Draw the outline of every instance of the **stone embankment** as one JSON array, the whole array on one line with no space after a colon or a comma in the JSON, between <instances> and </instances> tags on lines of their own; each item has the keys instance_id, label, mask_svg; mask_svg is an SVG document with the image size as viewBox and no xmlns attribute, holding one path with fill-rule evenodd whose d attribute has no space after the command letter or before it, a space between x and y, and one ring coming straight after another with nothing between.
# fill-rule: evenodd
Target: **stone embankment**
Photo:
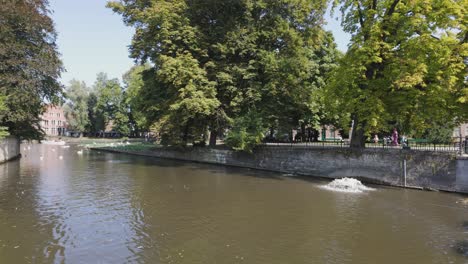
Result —
<instances>
[{"instance_id":1,"label":"stone embankment","mask_svg":"<svg viewBox=\"0 0 468 264\"><path fill-rule=\"evenodd\" d=\"M20 155L20 142L18 138L14 137L5 137L7 138L0 139L0 163L3 163L8 161L19 157Z\"/></svg>"},{"instance_id":2,"label":"stone embankment","mask_svg":"<svg viewBox=\"0 0 468 264\"><path fill-rule=\"evenodd\" d=\"M192 148L181 150L162 148L157 148L150 150L133 151L115 148L100 148L100 150L161 158L232 166L249 168L332 179L347 177L357 178L363 181L394 186L431 189L465 193L468 193L468 159L457 156L451 153L410 150L382 149L366 149L358 150L343 148L324 149L314 148L297 148L268 146L257 149L251 154L224 149L200 148Z\"/></svg>"}]
</instances>

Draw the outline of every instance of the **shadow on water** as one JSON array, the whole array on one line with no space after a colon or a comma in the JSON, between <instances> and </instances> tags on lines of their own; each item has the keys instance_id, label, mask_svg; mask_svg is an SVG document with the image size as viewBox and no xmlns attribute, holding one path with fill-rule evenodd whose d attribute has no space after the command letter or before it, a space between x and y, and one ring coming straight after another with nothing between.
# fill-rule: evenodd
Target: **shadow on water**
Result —
<instances>
[{"instance_id":1,"label":"shadow on water","mask_svg":"<svg viewBox=\"0 0 468 264\"><path fill-rule=\"evenodd\" d=\"M113 162L121 164L131 164L148 167L153 167L180 168L189 166L191 169L203 171L207 171L211 173L253 177L258 178L278 180L280 181L286 178L283 174L276 172L245 168L240 167L210 164L188 161L165 159L155 157L137 156L124 154L106 153L102 155L103 152L100 153L96 152L97 155L91 160L96 161L108 162L111 156L114 156Z\"/></svg>"},{"instance_id":2,"label":"shadow on water","mask_svg":"<svg viewBox=\"0 0 468 264\"><path fill-rule=\"evenodd\" d=\"M0 240L3 244L0 253L1 263L26 263L33 259L38 263L54 263L54 260L59 259L64 249L54 235L53 231L55 227L59 226L58 220L54 215L50 214L48 208L41 207L40 191L38 186L40 186L40 170L38 166L31 165L25 166L23 160L16 160L0 165Z\"/></svg>"}]
</instances>

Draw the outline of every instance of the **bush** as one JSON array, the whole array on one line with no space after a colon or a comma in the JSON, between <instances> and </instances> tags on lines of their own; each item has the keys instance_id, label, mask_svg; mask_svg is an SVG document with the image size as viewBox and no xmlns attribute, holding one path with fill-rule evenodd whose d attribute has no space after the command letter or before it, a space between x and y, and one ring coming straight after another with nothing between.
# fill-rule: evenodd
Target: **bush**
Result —
<instances>
[{"instance_id":1,"label":"bush","mask_svg":"<svg viewBox=\"0 0 468 264\"><path fill-rule=\"evenodd\" d=\"M232 129L229 131L225 140L226 145L230 147L235 150L241 151L252 152L255 147L256 146L261 143L261 142L264 137L264 132L266 129L263 124L261 117L255 113L249 112L248 114L242 117L235 119Z\"/></svg>"},{"instance_id":2,"label":"bush","mask_svg":"<svg viewBox=\"0 0 468 264\"><path fill-rule=\"evenodd\" d=\"M449 143L452 141L453 133L455 125L454 123L449 121L449 122L443 124L437 123L433 123L431 127L425 132L424 137L430 141L428 142L435 143Z\"/></svg>"}]
</instances>

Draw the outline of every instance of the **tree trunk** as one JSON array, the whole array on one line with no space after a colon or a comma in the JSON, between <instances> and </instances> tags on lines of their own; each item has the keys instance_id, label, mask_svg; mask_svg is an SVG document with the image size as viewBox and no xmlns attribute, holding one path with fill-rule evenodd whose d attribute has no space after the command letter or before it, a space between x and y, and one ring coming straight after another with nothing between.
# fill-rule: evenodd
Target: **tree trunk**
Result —
<instances>
[{"instance_id":1,"label":"tree trunk","mask_svg":"<svg viewBox=\"0 0 468 264\"><path fill-rule=\"evenodd\" d=\"M187 146L189 133L189 121L188 121L185 126L184 129L182 138L183 146Z\"/></svg>"},{"instance_id":2,"label":"tree trunk","mask_svg":"<svg viewBox=\"0 0 468 264\"><path fill-rule=\"evenodd\" d=\"M210 132L209 145L210 147L214 147L216 146L216 142L218 134L218 131L215 129L211 131Z\"/></svg>"},{"instance_id":3,"label":"tree trunk","mask_svg":"<svg viewBox=\"0 0 468 264\"><path fill-rule=\"evenodd\" d=\"M353 148L365 148L366 138L364 129L363 129L365 125L363 124L359 124L356 119L354 122L353 129L351 137L350 147Z\"/></svg>"}]
</instances>

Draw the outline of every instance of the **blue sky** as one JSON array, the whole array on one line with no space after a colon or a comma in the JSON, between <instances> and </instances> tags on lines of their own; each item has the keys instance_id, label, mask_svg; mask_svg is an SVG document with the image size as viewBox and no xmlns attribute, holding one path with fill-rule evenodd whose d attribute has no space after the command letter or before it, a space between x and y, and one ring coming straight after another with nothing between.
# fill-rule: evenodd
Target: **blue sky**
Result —
<instances>
[{"instance_id":1,"label":"blue sky","mask_svg":"<svg viewBox=\"0 0 468 264\"><path fill-rule=\"evenodd\" d=\"M58 34L58 39L57 41L64 65L67 71L62 74L62 83L66 85L73 78L84 81L90 87L93 83L98 72L106 72L110 78L120 78L133 64L133 60L129 58L128 46L131 42L131 38L133 34L133 29L125 26L121 17L105 7L107 0L81 0L77 1L63 0L49 0L52 12L52 17L55 23ZM339 50L346 51L349 40L349 36L341 30L340 24L328 15L326 17L328 22L327 29L332 31L338 44Z\"/></svg>"}]
</instances>

